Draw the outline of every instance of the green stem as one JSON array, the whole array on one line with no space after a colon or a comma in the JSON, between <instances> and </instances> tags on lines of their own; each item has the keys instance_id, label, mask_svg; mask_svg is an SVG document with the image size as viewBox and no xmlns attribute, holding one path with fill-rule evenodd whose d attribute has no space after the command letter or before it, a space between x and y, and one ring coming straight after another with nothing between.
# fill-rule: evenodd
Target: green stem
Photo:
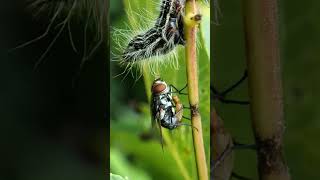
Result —
<instances>
[{"instance_id":1,"label":"green stem","mask_svg":"<svg viewBox=\"0 0 320 180\"><path fill-rule=\"evenodd\" d=\"M198 78L198 70L196 48L196 40L197 28L196 23L186 23L186 22L190 22L191 19L187 19L195 16L197 9L195 0L187 0L185 10L186 14L185 23L185 31L186 45L185 51L188 83L189 102L191 110L191 121L193 128L192 128L193 136L194 150L196 159L197 171L199 180L208 180L208 173L205 154L204 145L203 141L201 117L199 111L199 101Z\"/></svg>"},{"instance_id":2,"label":"green stem","mask_svg":"<svg viewBox=\"0 0 320 180\"><path fill-rule=\"evenodd\" d=\"M285 160L284 161L283 146L284 120L283 117L283 101L281 76L279 43L278 28L278 23L277 0L243 0L244 8L244 23L246 39L248 72L249 82L249 89L251 108L251 114L252 124L258 150L257 149L259 175L261 180L289 180L290 178Z\"/></svg>"},{"instance_id":3,"label":"green stem","mask_svg":"<svg viewBox=\"0 0 320 180\"><path fill-rule=\"evenodd\" d=\"M149 104L151 101L151 85L152 87L151 83L151 79L149 70L147 66L143 66L142 69L143 67L142 72L143 70L143 76L145 87L147 97Z\"/></svg>"}]
</instances>

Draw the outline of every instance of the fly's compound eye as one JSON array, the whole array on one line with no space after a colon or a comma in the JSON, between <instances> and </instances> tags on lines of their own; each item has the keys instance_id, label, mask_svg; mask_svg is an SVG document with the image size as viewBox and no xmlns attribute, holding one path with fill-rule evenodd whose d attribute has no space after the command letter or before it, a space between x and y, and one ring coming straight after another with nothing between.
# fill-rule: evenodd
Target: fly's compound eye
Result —
<instances>
[{"instance_id":1,"label":"fly's compound eye","mask_svg":"<svg viewBox=\"0 0 320 180\"><path fill-rule=\"evenodd\" d=\"M165 91L166 87L167 88L166 84L158 83L160 84L155 84L153 85L151 91L153 92L151 93L158 94L162 92Z\"/></svg>"}]
</instances>

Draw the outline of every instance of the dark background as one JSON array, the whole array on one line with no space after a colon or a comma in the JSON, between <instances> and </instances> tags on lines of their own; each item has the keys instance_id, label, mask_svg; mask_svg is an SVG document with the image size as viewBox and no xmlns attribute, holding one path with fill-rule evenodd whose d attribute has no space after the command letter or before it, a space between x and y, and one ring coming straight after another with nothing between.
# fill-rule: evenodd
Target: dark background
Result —
<instances>
[{"instance_id":1,"label":"dark background","mask_svg":"<svg viewBox=\"0 0 320 180\"><path fill-rule=\"evenodd\" d=\"M107 86L109 81L108 74L109 54L106 39L89 60L80 69L80 64L83 56L84 32L84 21L79 20L71 22L71 30L78 52L73 51L69 38L68 31L64 30L40 65L34 70L34 65L52 41L58 30L53 28L46 37L25 47L11 51L12 48L37 37L45 31L49 21L46 16L35 17L32 11L26 9L25 1L1 1L0 10L0 125L0 141L1 171L0 179L46 180L71 179L105 179L107 173L108 157L108 113L109 95ZM87 31L88 44L93 42L93 31Z\"/></svg>"},{"instance_id":2,"label":"dark background","mask_svg":"<svg viewBox=\"0 0 320 180\"><path fill-rule=\"evenodd\" d=\"M300 1L280 0L279 9L280 23L280 37L284 99L285 120L286 128L284 143L285 143L285 155L289 168L293 180L308 179L319 179L320 177L318 170L320 158L320 145L319 141L320 133L320 108L319 104L320 96L320 85L319 81L320 73L320 31L319 14L320 1L312 0L302 2ZM221 90L229 86L241 77L246 66L245 51L244 47L243 16L241 1L233 0L228 1L219 1L222 14L219 26L211 26L213 46L212 52L213 56L211 71L211 81ZM248 106L230 105L216 103L218 112L223 119L227 129L238 142L251 144L254 141L252 132ZM235 172L245 176L257 179L256 166L256 157L253 151L240 150L236 152L235 167ZM247 80L238 89L233 92L229 98L240 100L248 100Z\"/></svg>"}]
</instances>

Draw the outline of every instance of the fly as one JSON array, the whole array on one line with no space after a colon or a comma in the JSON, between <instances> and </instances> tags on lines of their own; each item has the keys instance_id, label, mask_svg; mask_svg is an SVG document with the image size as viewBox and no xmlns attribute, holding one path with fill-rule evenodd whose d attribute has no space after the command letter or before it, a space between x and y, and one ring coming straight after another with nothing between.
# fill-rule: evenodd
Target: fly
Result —
<instances>
[{"instance_id":1,"label":"fly","mask_svg":"<svg viewBox=\"0 0 320 180\"><path fill-rule=\"evenodd\" d=\"M173 92L172 89L173 88L178 91L177 92L177 93L186 95L185 93L181 93L181 91L185 89L187 86L180 90L177 90L174 86L170 85L167 85L165 81L164 81L159 78L159 79L154 80L151 89L152 94L151 101L152 126L155 127L154 126L156 122L160 130L161 140L162 143L162 132L161 127L171 130L175 129L182 125L192 126L190 124L186 124L181 122L183 117L184 118L183 114L183 108L184 108L177 95L172 95Z\"/></svg>"}]
</instances>

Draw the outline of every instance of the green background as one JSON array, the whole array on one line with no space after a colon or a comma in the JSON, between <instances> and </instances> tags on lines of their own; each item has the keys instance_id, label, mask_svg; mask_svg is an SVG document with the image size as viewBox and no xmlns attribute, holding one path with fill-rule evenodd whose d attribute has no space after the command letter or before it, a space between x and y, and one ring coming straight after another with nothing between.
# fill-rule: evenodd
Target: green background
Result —
<instances>
[{"instance_id":1,"label":"green background","mask_svg":"<svg viewBox=\"0 0 320 180\"><path fill-rule=\"evenodd\" d=\"M320 95L320 84L318 78L320 75L320 37L319 10L320 2L313 0L303 2L299 1L280 0L279 9L280 23L280 33L283 86L284 92L284 103L286 131L284 141L285 155L289 168L292 179L300 180L303 179L319 179L320 175L318 171L320 156L319 152L320 148L319 138L320 134L320 109L319 105ZM220 17L220 25L211 27L212 35L212 48L211 81L221 90L229 86L241 77L246 66L245 57L243 23L241 1L233 0L219 2L222 13L222 17ZM219 115L223 118L226 127L236 140L242 143L251 143L254 141L249 116L249 107L245 106L216 103ZM240 150L236 152L235 167L235 172L244 176L257 179L256 166L256 157L255 153L249 150ZM247 81L233 92L229 98L240 100L248 100Z\"/></svg>"},{"instance_id":2,"label":"green background","mask_svg":"<svg viewBox=\"0 0 320 180\"><path fill-rule=\"evenodd\" d=\"M166 132L172 141L173 146L164 146L164 150L162 151L157 127L151 130L151 121L149 105L146 93L150 93L151 83L155 77L148 72L145 80L142 76L139 80L133 68L133 77L129 72L128 76L122 75L116 76L124 71L124 68L119 66L119 62L111 61L111 124L110 141L111 149L110 158L111 172L123 176L127 176L131 179L184 179L177 163L177 158L180 159L186 170L182 170L192 179L197 179L191 131L190 126L183 126L170 132ZM117 33L119 29L130 30L139 29L146 26L151 27L157 18L159 9L156 1L142 0L132 0L128 1L122 1L123 4L118 1L111 1L111 42L112 60L122 52L117 51L118 44L114 42L118 39L123 39L123 34ZM209 40L209 12L203 12L204 18L203 25L207 25L207 27L202 26L201 29L208 29L202 32L207 35L202 36L199 32L198 56L199 54L199 80L200 106L207 163L209 165L210 132L209 119L210 114L209 101L210 94L209 90L210 78L210 60L208 56L209 42L205 45L203 37ZM176 48L179 65L179 68L172 65L173 59L163 59L163 64L159 65L158 70L160 77L168 83L180 89L186 85L186 69L184 55L184 48L180 46ZM188 106L187 96L179 95L184 106ZM190 117L189 110L185 108L183 116ZM184 123L190 124L189 120L183 120ZM128 42L123 42L122 46L126 46ZM173 152L177 152L177 156L173 156ZM130 13L130 8L135 13ZM154 61L154 59L150 59L146 61ZM134 26L136 22L139 26ZM128 19L126 12L128 12Z\"/></svg>"}]
</instances>

